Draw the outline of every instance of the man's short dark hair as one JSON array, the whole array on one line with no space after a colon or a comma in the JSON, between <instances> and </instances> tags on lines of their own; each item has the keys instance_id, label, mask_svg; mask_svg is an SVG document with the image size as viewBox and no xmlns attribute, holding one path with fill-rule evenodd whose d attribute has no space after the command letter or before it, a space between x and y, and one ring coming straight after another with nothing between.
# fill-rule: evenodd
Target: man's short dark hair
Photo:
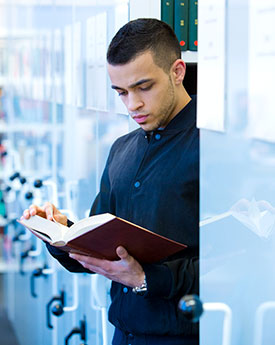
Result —
<instances>
[{"instance_id":1,"label":"man's short dark hair","mask_svg":"<svg viewBox=\"0 0 275 345\"><path fill-rule=\"evenodd\" d=\"M139 55L147 51L151 51L155 63L167 73L175 60L181 58L181 51L179 43L174 32L168 24L157 19L141 18L139 19L133 20L124 25L116 34L113 38L109 46L107 53L107 60L109 64L114 65L126 64L137 57Z\"/></svg>"}]
</instances>

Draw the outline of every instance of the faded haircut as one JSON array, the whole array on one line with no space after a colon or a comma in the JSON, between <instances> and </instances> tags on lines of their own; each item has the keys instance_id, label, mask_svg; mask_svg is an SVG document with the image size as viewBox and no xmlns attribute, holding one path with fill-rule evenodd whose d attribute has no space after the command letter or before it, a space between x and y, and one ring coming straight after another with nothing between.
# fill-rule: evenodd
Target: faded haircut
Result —
<instances>
[{"instance_id":1,"label":"faded haircut","mask_svg":"<svg viewBox=\"0 0 275 345\"><path fill-rule=\"evenodd\" d=\"M167 74L175 60L182 58L181 57L181 51L179 43L175 34L171 27L164 22L156 19L144 18L140 18L129 22L122 27L120 29L113 38L109 46L107 53L107 60L110 65L118 65L125 64L135 59L139 55L149 50L152 54L155 64L162 68Z\"/></svg>"}]
</instances>

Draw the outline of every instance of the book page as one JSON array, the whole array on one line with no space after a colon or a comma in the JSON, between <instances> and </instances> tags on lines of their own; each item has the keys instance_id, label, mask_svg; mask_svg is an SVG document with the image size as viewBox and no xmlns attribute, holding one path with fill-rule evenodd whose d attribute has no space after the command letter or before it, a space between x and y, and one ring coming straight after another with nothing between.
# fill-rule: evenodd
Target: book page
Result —
<instances>
[{"instance_id":1,"label":"book page","mask_svg":"<svg viewBox=\"0 0 275 345\"><path fill-rule=\"evenodd\" d=\"M39 238L43 236L46 241L53 243L58 241L63 240L63 235L67 232L68 228L60 223L54 222L36 215L34 216L33 216L28 219L22 219L18 220L22 225L26 227L30 230L35 234L37 233Z\"/></svg>"},{"instance_id":2,"label":"book page","mask_svg":"<svg viewBox=\"0 0 275 345\"><path fill-rule=\"evenodd\" d=\"M101 225L108 222L113 219L116 218L114 215L108 213L104 213L106 214L95 215L81 220L70 227L68 232L65 233L64 238L66 242L67 242L87 232L92 230Z\"/></svg>"}]
</instances>

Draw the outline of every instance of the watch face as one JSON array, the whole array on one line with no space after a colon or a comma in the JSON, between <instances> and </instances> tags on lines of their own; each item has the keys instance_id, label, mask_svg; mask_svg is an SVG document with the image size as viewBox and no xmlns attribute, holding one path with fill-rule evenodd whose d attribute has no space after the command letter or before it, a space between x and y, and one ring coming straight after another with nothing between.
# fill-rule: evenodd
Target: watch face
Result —
<instances>
[{"instance_id":1,"label":"watch face","mask_svg":"<svg viewBox=\"0 0 275 345\"><path fill-rule=\"evenodd\" d=\"M147 291L147 286L146 284L142 284L141 286L133 288L132 291L136 294L140 295L144 295Z\"/></svg>"}]
</instances>

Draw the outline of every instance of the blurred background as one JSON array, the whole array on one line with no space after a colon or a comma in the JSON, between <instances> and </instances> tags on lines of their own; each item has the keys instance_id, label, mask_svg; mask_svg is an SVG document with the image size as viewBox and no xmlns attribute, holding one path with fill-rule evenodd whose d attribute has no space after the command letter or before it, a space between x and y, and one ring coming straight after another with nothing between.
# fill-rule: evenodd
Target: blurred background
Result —
<instances>
[{"instance_id":1,"label":"blurred background","mask_svg":"<svg viewBox=\"0 0 275 345\"><path fill-rule=\"evenodd\" d=\"M204 311L200 319L200 344L205 345L271 345L275 336L275 281L274 277L275 247L274 235L275 223L275 100L274 95L275 63L275 0L205 0L201 1L115 0L0 0L0 248L1 324L14 332L0 344L40 345L83 344L107 345L112 341L113 327L107 322L110 282L101 276L84 274L72 275L55 263L45 249L43 244L16 222L23 210L33 203L41 205L46 201L51 201L73 221L86 217L99 188L100 178L111 145L116 138L136 128L119 98L110 87L105 58L108 45L115 32L129 20L141 17L152 17L165 20L175 29L182 48L182 57L187 64L186 87L191 94L197 94L198 103L197 124L201 131L200 173L200 298ZM188 13L184 11L182 3L189 7Z\"/></svg>"}]
</instances>

